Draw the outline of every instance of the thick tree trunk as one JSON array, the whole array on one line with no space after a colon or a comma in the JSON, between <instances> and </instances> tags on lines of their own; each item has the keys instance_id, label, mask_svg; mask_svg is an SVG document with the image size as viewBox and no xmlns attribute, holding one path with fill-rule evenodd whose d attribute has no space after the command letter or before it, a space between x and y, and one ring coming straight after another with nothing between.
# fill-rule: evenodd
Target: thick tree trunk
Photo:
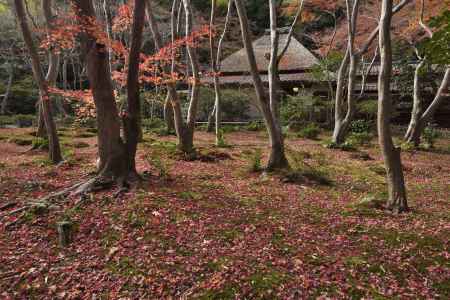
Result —
<instances>
[{"instance_id":1,"label":"thick tree trunk","mask_svg":"<svg viewBox=\"0 0 450 300\"><path fill-rule=\"evenodd\" d=\"M393 0L382 0L382 5L379 29L380 29L379 35L380 63L380 70L378 84L379 101L378 112L378 129L379 143L383 155L387 176L387 181L389 198L386 207L396 213L400 213L408 210L406 192L400 153L400 148L396 147L393 143L390 125L390 120L393 107L390 88L392 73L392 55L391 36L392 4Z\"/></svg>"},{"instance_id":2,"label":"thick tree trunk","mask_svg":"<svg viewBox=\"0 0 450 300\"><path fill-rule=\"evenodd\" d=\"M14 66L11 64L13 63L8 63L9 74L6 89L4 94L3 97L1 105L0 112L1 115L5 115L8 111L7 109L9 97L10 97L11 89L13 81L14 75Z\"/></svg>"},{"instance_id":3,"label":"thick tree trunk","mask_svg":"<svg viewBox=\"0 0 450 300\"><path fill-rule=\"evenodd\" d=\"M127 86L127 114L123 117L124 125L124 134L127 152L127 161L128 173L137 175L135 160L140 133L141 106L140 103L139 76L140 50L141 52L143 30L145 18L145 6L146 0L135 0L133 15L133 20L131 36L131 44L128 61Z\"/></svg>"},{"instance_id":4,"label":"thick tree trunk","mask_svg":"<svg viewBox=\"0 0 450 300\"><path fill-rule=\"evenodd\" d=\"M271 150L267 168L269 170L281 169L288 167L288 162L285 155L284 146L284 140L277 123L278 120L274 118L274 115L271 110L270 103L267 97L257 66L253 47L249 31L249 24L245 7L242 0L234 0L238 14L244 46L250 66L250 70L253 80L256 94L259 106L264 118L268 132L271 145Z\"/></svg>"},{"instance_id":5,"label":"thick tree trunk","mask_svg":"<svg viewBox=\"0 0 450 300\"><path fill-rule=\"evenodd\" d=\"M125 146L120 136L120 120L114 96L112 83L106 46L97 42L95 38L84 32L81 36L81 44L83 53L86 55L87 74L92 91L97 114L99 164L98 165L100 176L112 177L117 180L124 180L127 175L127 163ZM81 22L89 22L89 19L95 18L94 9L91 1L81 0L74 0L77 16Z\"/></svg>"},{"instance_id":6,"label":"thick tree trunk","mask_svg":"<svg viewBox=\"0 0 450 300\"><path fill-rule=\"evenodd\" d=\"M450 68L447 68L440 86L432 102L423 114L421 113L422 109L420 103L419 105L418 112L415 112L413 107L413 114L405 138L407 142L412 143L417 147L420 143L421 136L427 124L432 118L439 107L442 103L444 99L444 95L450 85Z\"/></svg>"},{"instance_id":7,"label":"thick tree trunk","mask_svg":"<svg viewBox=\"0 0 450 300\"><path fill-rule=\"evenodd\" d=\"M47 135L49 143L49 154L50 158L53 163L59 163L62 159L59 142L55 125L52 114L52 108L47 88L47 84L43 74L37 50L34 44L28 24L24 6L22 0L14 0L14 5L20 28L27 48L31 58L33 75L39 88L40 98L45 125L47 129Z\"/></svg>"}]
</instances>

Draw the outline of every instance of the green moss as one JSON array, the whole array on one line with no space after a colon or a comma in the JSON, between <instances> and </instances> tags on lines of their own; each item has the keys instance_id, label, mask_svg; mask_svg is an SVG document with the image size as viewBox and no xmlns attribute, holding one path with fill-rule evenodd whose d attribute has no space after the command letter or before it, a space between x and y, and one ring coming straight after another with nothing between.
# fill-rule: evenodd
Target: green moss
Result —
<instances>
[{"instance_id":1,"label":"green moss","mask_svg":"<svg viewBox=\"0 0 450 300\"><path fill-rule=\"evenodd\" d=\"M9 144L10 143L13 143L17 145L22 146L32 145L33 142L32 141L30 138L12 137L8 139Z\"/></svg>"},{"instance_id":2,"label":"green moss","mask_svg":"<svg viewBox=\"0 0 450 300\"><path fill-rule=\"evenodd\" d=\"M198 200L202 199L203 195L200 193L192 191L184 191L179 193L178 192L178 197L184 200Z\"/></svg>"},{"instance_id":3,"label":"green moss","mask_svg":"<svg viewBox=\"0 0 450 300\"><path fill-rule=\"evenodd\" d=\"M288 276L280 271L273 269L267 270L261 270L256 272L247 279L252 289L251 292L256 298L261 299L277 299L276 295L274 295L274 290L283 283L288 280Z\"/></svg>"},{"instance_id":4,"label":"green moss","mask_svg":"<svg viewBox=\"0 0 450 300\"><path fill-rule=\"evenodd\" d=\"M238 287L233 285L226 285L226 286L220 289L214 290L210 289L203 293L199 296L198 297L194 297L194 299L205 300L231 300L236 299L236 296L239 292L240 291Z\"/></svg>"}]
</instances>

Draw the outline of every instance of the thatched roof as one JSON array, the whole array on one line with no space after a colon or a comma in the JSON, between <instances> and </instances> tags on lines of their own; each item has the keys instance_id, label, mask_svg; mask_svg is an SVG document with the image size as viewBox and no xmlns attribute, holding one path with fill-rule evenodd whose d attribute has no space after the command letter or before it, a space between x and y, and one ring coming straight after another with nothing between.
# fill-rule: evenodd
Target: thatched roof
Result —
<instances>
[{"instance_id":1,"label":"thatched roof","mask_svg":"<svg viewBox=\"0 0 450 300\"><path fill-rule=\"evenodd\" d=\"M294 73L292 74L280 74L279 76L281 82L286 83L309 82L314 82L318 81L309 73ZM251 85L253 83L253 79L251 75L225 75L220 78L220 83L225 85L236 84L244 85L247 84ZM202 83L209 84L213 84L213 77L206 77L202 79ZM268 83L268 75L264 74L259 76L264 83Z\"/></svg>"},{"instance_id":2,"label":"thatched roof","mask_svg":"<svg viewBox=\"0 0 450 300\"><path fill-rule=\"evenodd\" d=\"M301 71L310 69L314 65L318 63L318 59L293 36L289 46L279 65L280 74L287 71ZM242 49L224 59L221 64L221 72L226 73L245 73L249 72L249 65L245 49ZM270 56L270 35L266 33L265 35L253 42L258 69L261 72L267 72ZM281 33L279 36L279 51L284 48L287 41L288 33Z\"/></svg>"}]
</instances>

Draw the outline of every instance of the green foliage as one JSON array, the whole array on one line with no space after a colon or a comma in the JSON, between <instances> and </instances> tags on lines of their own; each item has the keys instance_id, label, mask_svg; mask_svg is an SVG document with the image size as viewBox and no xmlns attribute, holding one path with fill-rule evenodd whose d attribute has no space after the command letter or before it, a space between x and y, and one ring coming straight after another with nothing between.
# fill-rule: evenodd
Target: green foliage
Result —
<instances>
[{"instance_id":1,"label":"green foliage","mask_svg":"<svg viewBox=\"0 0 450 300\"><path fill-rule=\"evenodd\" d=\"M425 41L421 46L421 50L426 53L429 58L434 64L438 64L443 65L450 64L450 53L449 49L450 39L450 10L446 10L441 12L441 14L431 19L429 23L430 27L434 29L435 31L432 38Z\"/></svg>"},{"instance_id":2,"label":"green foliage","mask_svg":"<svg viewBox=\"0 0 450 300\"><path fill-rule=\"evenodd\" d=\"M281 106L280 110L282 123L289 126L290 129L297 129L302 127L308 123L316 121L320 121L321 117L327 113L325 112L329 109L330 102L321 98L307 95L300 95L294 96L288 95L284 100Z\"/></svg>"},{"instance_id":3,"label":"green foliage","mask_svg":"<svg viewBox=\"0 0 450 300\"><path fill-rule=\"evenodd\" d=\"M36 138L32 141L32 148L35 149L40 149L45 150L43 149L48 149L49 145L49 142L47 138L38 138L40 137Z\"/></svg>"},{"instance_id":4,"label":"green foliage","mask_svg":"<svg viewBox=\"0 0 450 300\"><path fill-rule=\"evenodd\" d=\"M145 91L141 93L142 105L142 118L147 119L162 118L164 113L164 107L166 92Z\"/></svg>"},{"instance_id":5,"label":"green foliage","mask_svg":"<svg viewBox=\"0 0 450 300\"><path fill-rule=\"evenodd\" d=\"M422 141L422 146L426 149L432 149L437 138L439 138L440 135L438 131L432 126L427 126L424 130L422 135L423 143Z\"/></svg>"},{"instance_id":6,"label":"green foliage","mask_svg":"<svg viewBox=\"0 0 450 300\"><path fill-rule=\"evenodd\" d=\"M357 113L363 115L365 120L375 120L377 116L378 108L378 102L375 98L370 100L366 100L362 101L357 104Z\"/></svg>"},{"instance_id":7,"label":"green foliage","mask_svg":"<svg viewBox=\"0 0 450 300\"><path fill-rule=\"evenodd\" d=\"M372 125L370 121L359 119L360 120L355 120L351 122L350 127L350 131L353 133L366 133L370 132Z\"/></svg>"},{"instance_id":8,"label":"green foliage","mask_svg":"<svg viewBox=\"0 0 450 300\"><path fill-rule=\"evenodd\" d=\"M328 56L319 60L319 63L315 64L312 68L312 74L315 79L321 81L327 81L331 79L333 79L333 77L331 77L332 72L336 72L339 68L342 61L343 57L342 53L338 52L331 52Z\"/></svg>"},{"instance_id":9,"label":"green foliage","mask_svg":"<svg viewBox=\"0 0 450 300\"><path fill-rule=\"evenodd\" d=\"M369 145L372 139L372 135L370 133L366 132L354 132L350 134L347 140L347 145L357 146L368 145Z\"/></svg>"},{"instance_id":10,"label":"green foliage","mask_svg":"<svg viewBox=\"0 0 450 300\"><path fill-rule=\"evenodd\" d=\"M251 172L258 172L262 170L262 150L258 148L251 152L246 152L244 157L247 159L248 163L248 171Z\"/></svg>"},{"instance_id":11,"label":"green foliage","mask_svg":"<svg viewBox=\"0 0 450 300\"><path fill-rule=\"evenodd\" d=\"M311 139L317 139L318 135L320 134L321 130L317 124L315 123L309 123L306 127L302 128L298 133L299 136L304 138Z\"/></svg>"},{"instance_id":12,"label":"green foliage","mask_svg":"<svg viewBox=\"0 0 450 300\"><path fill-rule=\"evenodd\" d=\"M221 92L221 107L222 119L226 121L240 121L245 120L249 118L247 114L250 108L249 106L250 100L250 91L243 89L244 90L228 89L223 89ZM214 106L215 95L213 90L209 88L203 87L200 89L199 100L199 117L203 119L207 119Z\"/></svg>"},{"instance_id":13,"label":"green foliage","mask_svg":"<svg viewBox=\"0 0 450 300\"><path fill-rule=\"evenodd\" d=\"M158 173L158 176L164 181L168 180L170 178L169 171L169 166L165 163L161 157L162 156L155 151L152 151L152 153L145 156L145 158L149 165L150 165L156 169Z\"/></svg>"},{"instance_id":14,"label":"green foliage","mask_svg":"<svg viewBox=\"0 0 450 300\"><path fill-rule=\"evenodd\" d=\"M8 108L12 113L19 114L32 114L36 112L35 106L38 99L38 91L33 78L31 75L29 75L14 80L11 87L10 98L8 101ZM3 94L5 91L5 86L0 84L0 94Z\"/></svg>"},{"instance_id":15,"label":"green foliage","mask_svg":"<svg viewBox=\"0 0 450 300\"><path fill-rule=\"evenodd\" d=\"M245 128L246 130L251 131L260 131L265 129L265 125L264 122L258 121L250 121Z\"/></svg>"},{"instance_id":16,"label":"green foliage","mask_svg":"<svg viewBox=\"0 0 450 300\"><path fill-rule=\"evenodd\" d=\"M228 143L227 145L225 138L224 137L224 133L222 129L220 129L218 133L217 140L217 145L215 146L220 147L228 147Z\"/></svg>"}]
</instances>

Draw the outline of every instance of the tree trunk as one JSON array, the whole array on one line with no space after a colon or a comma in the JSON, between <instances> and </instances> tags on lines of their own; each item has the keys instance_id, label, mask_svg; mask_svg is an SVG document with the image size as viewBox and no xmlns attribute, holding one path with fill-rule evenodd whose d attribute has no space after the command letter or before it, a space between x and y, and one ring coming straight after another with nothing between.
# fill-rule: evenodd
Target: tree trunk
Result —
<instances>
[{"instance_id":1,"label":"tree trunk","mask_svg":"<svg viewBox=\"0 0 450 300\"><path fill-rule=\"evenodd\" d=\"M28 24L24 6L22 0L14 0L14 5L20 28L27 48L31 58L33 75L39 88L40 98L45 125L47 129L47 133L49 144L49 157L53 163L59 163L62 159L59 142L55 125L52 114L52 109L45 78L44 78L37 50L34 44Z\"/></svg>"},{"instance_id":2,"label":"tree trunk","mask_svg":"<svg viewBox=\"0 0 450 300\"><path fill-rule=\"evenodd\" d=\"M172 105L170 101L170 97L169 94L168 94L165 100L164 105L164 119L166 123L167 131L168 134L172 134L174 131L174 115Z\"/></svg>"},{"instance_id":3,"label":"tree trunk","mask_svg":"<svg viewBox=\"0 0 450 300\"><path fill-rule=\"evenodd\" d=\"M49 63L47 73L45 78L48 86L54 86L56 82L59 70L60 59L60 55L56 53L52 48L48 50ZM42 0L42 10L44 15L45 23L47 31L54 29L53 20L54 22L55 17L52 12L51 7L51 0ZM38 125L37 136L42 137L46 136L46 128L44 120L45 116L43 114L42 106L38 104ZM48 100L55 104L57 103L54 101Z\"/></svg>"},{"instance_id":4,"label":"tree trunk","mask_svg":"<svg viewBox=\"0 0 450 300\"><path fill-rule=\"evenodd\" d=\"M213 108L211 112L208 116L207 125L207 132L213 132L215 125L215 117L216 113L214 112L216 111L215 102Z\"/></svg>"},{"instance_id":5,"label":"tree trunk","mask_svg":"<svg viewBox=\"0 0 450 300\"><path fill-rule=\"evenodd\" d=\"M167 84L168 93L173 110L175 128L178 140L178 146L179 150L187 154L191 154L194 150L193 145L193 140L189 138L191 135L183 119L180 101L177 92L175 84L171 82ZM163 42L155 19L151 8L150 1L147 4L147 15L149 23L154 39L155 44L158 50L163 48ZM176 14L181 4L180 0L174 0L173 2L171 16L171 33L172 43L174 43L178 34L177 17L180 13ZM175 52L172 55L172 67L163 66L163 71L166 73L171 73L175 72Z\"/></svg>"},{"instance_id":6,"label":"tree trunk","mask_svg":"<svg viewBox=\"0 0 450 300\"><path fill-rule=\"evenodd\" d=\"M131 44L128 61L127 86L127 112L123 119L124 123L124 129L127 154L127 160L128 172L131 174L137 174L135 161L137 146L139 140L141 112L139 82L139 72L140 54L142 43L143 28L145 19L145 0L135 0L133 15L133 20L131 38Z\"/></svg>"},{"instance_id":7,"label":"tree trunk","mask_svg":"<svg viewBox=\"0 0 450 300\"><path fill-rule=\"evenodd\" d=\"M387 181L389 198L387 202L387 208L396 213L400 213L408 210L406 192L399 147L395 147L393 143L390 125L391 114L393 109L391 95L390 86L392 74L392 60L391 31L392 10L393 0L382 0L382 5L379 29L380 68L378 83L378 93L379 97L378 114L378 129L379 143L383 155L387 176Z\"/></svg>"},{"instance_id":8,"label":"tree trunk","mask_svg":"<svg viewBox=\"0 0 450 300\"><path fill-rule=\"evenodd\" d=\"M439 107L442 103L444 99L444 95L450 84L450 68L447 68L440 86L432 102L429 106L425 112L418 117L414 116L414 119L412 118L407 131L405 138L407 142L414 143L417 147L420 143L420 139L423 132L427 124L432 118Z\"/></svg>"},{"instance_id":9,"label":"tree trunk","mask_svg":"<svg viewBox=\"0 0 450 300\"><path fill-rule=\"evenodd\" d=\"M249 31L249 25L245 6L241 0L234 0L239 19L244 46L250 66L250 70L253 80L256 94L259 106L264 118L268 132L271 146L271 149L267 169L270 170L280 169L288 167L288 162L285 155L284 146L284 139L279 129L278 120L274 118L260 75L257 66L253 47Z\"/></svg>"},{"instance_id":10,"label":"tree trunk","mask_svg":"<svg viewBox=\"0 0 450 300\"><path fill-rule=\"evenodd\" d=\"M422 59L416 67L414 75L413 99L413 106L410 123L406 134L405 139L409 142L413 142L416 147L420 144L420 136L414 136L414 140L412 134L414 130L418 125L423 111L422 102L422 98L420 94L420 74L421 70L425 63L425 59Z\"/></svg>"},{"instance_id":11,"label":"tree trunk","mask_svg":"<svg viewBox=\"0 0 450 300\"><path fill-rule=\"evenodd\" d=\"M81 39L82 53L86 54L87 74L92 92L97 114L98 140L99 163L98 166L100 176L111 177L117 180L124 180L127 175L127 163L125 146L120 136L120 120L114 96L112 83L106 46L97 42L95 38L84 32L80 35ZM95 18L94 9L91 1L81 0L74 0L77 16L81 22L90 22L89 19Z\"/></svg>"},{"instance_id":12,"label":"tree trunk","mask_svg":"<svg viewBox=\"0 0 450 300\"><path fill-rule=\"evenodd\" d=\"M8 111L7 109L9 97L11 92L12 82L13 84L14 72L14 65L13 67L12 63L8 63L9 74L6 88L5 93L3 96L2 102L1 104L0 113L1 115L5 115Z\"/></svg>"},{"instance_id":13,"label":"tree trunk","mask_svg":"<svg viewBox=\"0 0 450 300\"><path fill-rule=\"evenodd\" d=\"M344 112L343 111L343 100L344 94L345 74L346 76L350 58L350 52L348 46L344 56L339 69L337 79L337 83L335 97L335 123L334 130L332 138L332 142L336 144L342 143L342 138L339 134L343 131L341 129Z\"/></svg>"},{"instance_id":14,"label":"tree trunk","mask_svg":"<svg viewBox=\"0 0 450 300\"><path fill-rule=\"evenodd\" d=\"M355 52L354 45L359 8L359 0L354 0L353 6L351 6L350 1L346 1L347 12L348 34L348 41L347 50L339 72L339 76L343 76L343 74L347 69L349 63L348 72L347 103L347 111L344 118L343 109L343 77L338 78L339 92L336 92L335 122L335 126L332 139L333 143L338 144L342 144L345 140L352 120L355 113L356 108L354 96L354 88L355 84L358 60L358 56Z\"/></svg>"},{"instance_id":15,"label":"tree trunk","mask_svg":"<svg viewBox=\"0 0 450 300\"><path fill-rule=\"evenodd\" d=\"M220 82L218 66L216 59L216 54L214 50L215 46L215 39L213 35L213 30L215 25L216 15L216 4L217 6L216 0L212 0L211 3L210 33L210 49L211 69L213 76L214 87L215 99L214 107L213 111L215 115L215 138L216 138L215 142L217 146L221 143L223 137L220 130L221 124L221 99ZM210 124L208 121L208 125Z\"/></svg>"},{"instance_id":16,"label":"tree trunk","mask_svg":"<svg viewBox=\"0 0 450 300\"><path fill-rule=\"evenodd\" d=\"M200 72L200 68L197 55L197 50L188 43L186 46L193 77L191 89L191 96L188 110L187 121L186 140L185 141L189 147L187 149L187 153L193 152L193 141L199 98ZM193 17L191 1L189 0L183 0L186 23L185 26L186 33L185 34L186 38L188 38L192 32L193 28Z\"/></svg>"}]
</instances>

